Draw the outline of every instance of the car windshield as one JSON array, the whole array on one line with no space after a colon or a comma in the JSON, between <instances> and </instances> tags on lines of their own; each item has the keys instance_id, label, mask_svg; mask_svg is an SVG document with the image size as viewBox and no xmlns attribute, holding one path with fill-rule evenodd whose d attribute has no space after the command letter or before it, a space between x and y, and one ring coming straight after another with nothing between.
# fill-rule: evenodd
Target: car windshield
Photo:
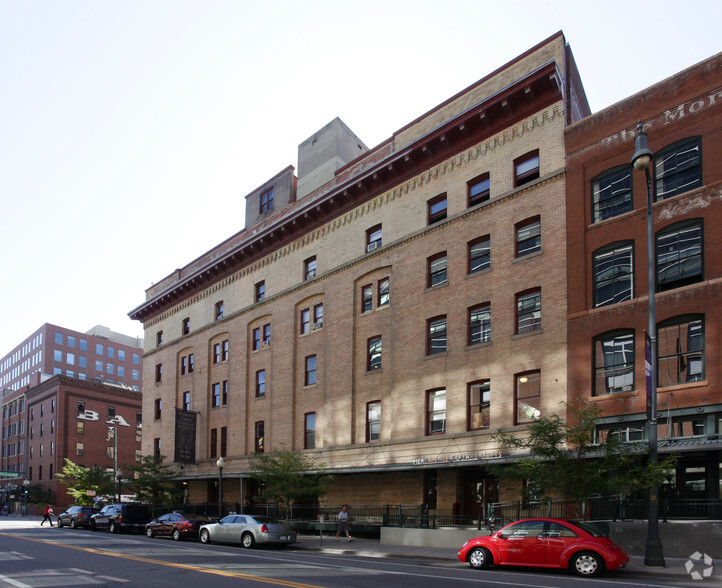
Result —
<instances>
[{"instance_id":1,"label":"car windshield","mask_svg":"<svg viewBox=\"0 0 722 588\"><path fill-rule=\"evenodd\" d=\"M585 531L594 537L604 537L605 535L596 528L591 525L584 522L574 520L569 522Z\"/></svg>"}]
</instances>

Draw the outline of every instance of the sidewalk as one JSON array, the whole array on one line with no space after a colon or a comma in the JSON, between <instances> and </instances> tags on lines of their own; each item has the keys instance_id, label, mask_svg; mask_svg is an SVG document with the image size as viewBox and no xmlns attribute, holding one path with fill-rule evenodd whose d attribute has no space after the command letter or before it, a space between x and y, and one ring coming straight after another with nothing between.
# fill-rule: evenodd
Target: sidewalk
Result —
<instances>
[{"instance_id":1,"label":"sidewalk","mask_svg":"<svg viewBox=\"0 0 722 588\"><path fill-rule=\"evenodd\" d=\"M468 565L457 561L457 551L462 545L444 548L381 544L379 539L355 538L350 543L344 539L336 542L332 533L321 538L317 535L300 535L297 542L292 548L309 550L332 554L341 554L368 557L421 559L429 561L448 562L456 562L459 566ZM691 578L685 567L688 560L679 558L665 558L666 568L644 566L644 556L630 556L630 561L626 569L613 572L617 574L640 574ZM716 566L712 574L713 579L722 580L722 562L715 562ZM702 561L695 566L693 570L703 570L704 566Z\"/></svg>"}]
</instances>

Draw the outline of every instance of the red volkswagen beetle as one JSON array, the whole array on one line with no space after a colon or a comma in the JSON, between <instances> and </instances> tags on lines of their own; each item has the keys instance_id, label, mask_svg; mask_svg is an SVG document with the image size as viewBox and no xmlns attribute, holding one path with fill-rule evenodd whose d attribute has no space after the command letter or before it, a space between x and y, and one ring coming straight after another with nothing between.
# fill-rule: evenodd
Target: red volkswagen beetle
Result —
<instances>
[{"instance_id":1,"label":"red volkswagen beetle","mask_svg":"<svg viewBox=\"0 0 722 588\"><path fill-rule=\"evenodd\" d=\"M473 568L482 569L492 565L504 565L558 568L568 568L582 576L589 577L595 576L606 570L612 570L626 567L630 557L608 538L589 525L581 522L556 519L526 519L509 524L491 535L474 538L466 542L457 553L459 561L468 563Z\"/></svg>"}]
</instances>

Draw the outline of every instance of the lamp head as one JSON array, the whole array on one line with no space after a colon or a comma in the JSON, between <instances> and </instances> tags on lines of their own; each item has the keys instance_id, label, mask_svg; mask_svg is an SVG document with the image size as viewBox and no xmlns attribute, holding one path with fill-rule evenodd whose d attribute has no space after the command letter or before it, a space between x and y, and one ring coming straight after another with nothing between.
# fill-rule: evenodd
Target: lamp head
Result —
<instances>
[{"instance_id":1,"label":"lamp head","mask_svg":"<svg viewBox=\"0 0 722 588\"><path fill-rule=\"evenodd\" d=\"M634 168L641 171L647 169L653 157L653 154L647 145L647 137L646 133L643 129L643 124L639 120L637 134L635 138L635 151L631 163Z\"/></svg>"},{"instance_id":2,"label":"lamp head","mask_svg":"<svg viewBox=\"0 0 722 588\"><path fill-rule=\"evenodd\" d=\"M222 456L217 460L216 464L219 469L221 469L225 467L225 461L223 457Z\"/></svg>"}]
</instances>

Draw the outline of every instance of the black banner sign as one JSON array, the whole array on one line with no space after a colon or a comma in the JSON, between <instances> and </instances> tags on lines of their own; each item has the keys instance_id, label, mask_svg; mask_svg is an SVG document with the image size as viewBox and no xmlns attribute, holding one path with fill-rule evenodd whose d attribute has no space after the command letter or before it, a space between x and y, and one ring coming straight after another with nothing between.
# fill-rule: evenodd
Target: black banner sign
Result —
<instances>
[{"instance_id":1,"label":"black banner sign","mask_svg":"<svg viewBox=\"0 0 722 588\"><path fill-rule=\"evenodd\" d=\"M196 419L197 413L176 408L175 435L175 451L174 462L191 464L195 463Z\"/></svg>"}]
</instances>

